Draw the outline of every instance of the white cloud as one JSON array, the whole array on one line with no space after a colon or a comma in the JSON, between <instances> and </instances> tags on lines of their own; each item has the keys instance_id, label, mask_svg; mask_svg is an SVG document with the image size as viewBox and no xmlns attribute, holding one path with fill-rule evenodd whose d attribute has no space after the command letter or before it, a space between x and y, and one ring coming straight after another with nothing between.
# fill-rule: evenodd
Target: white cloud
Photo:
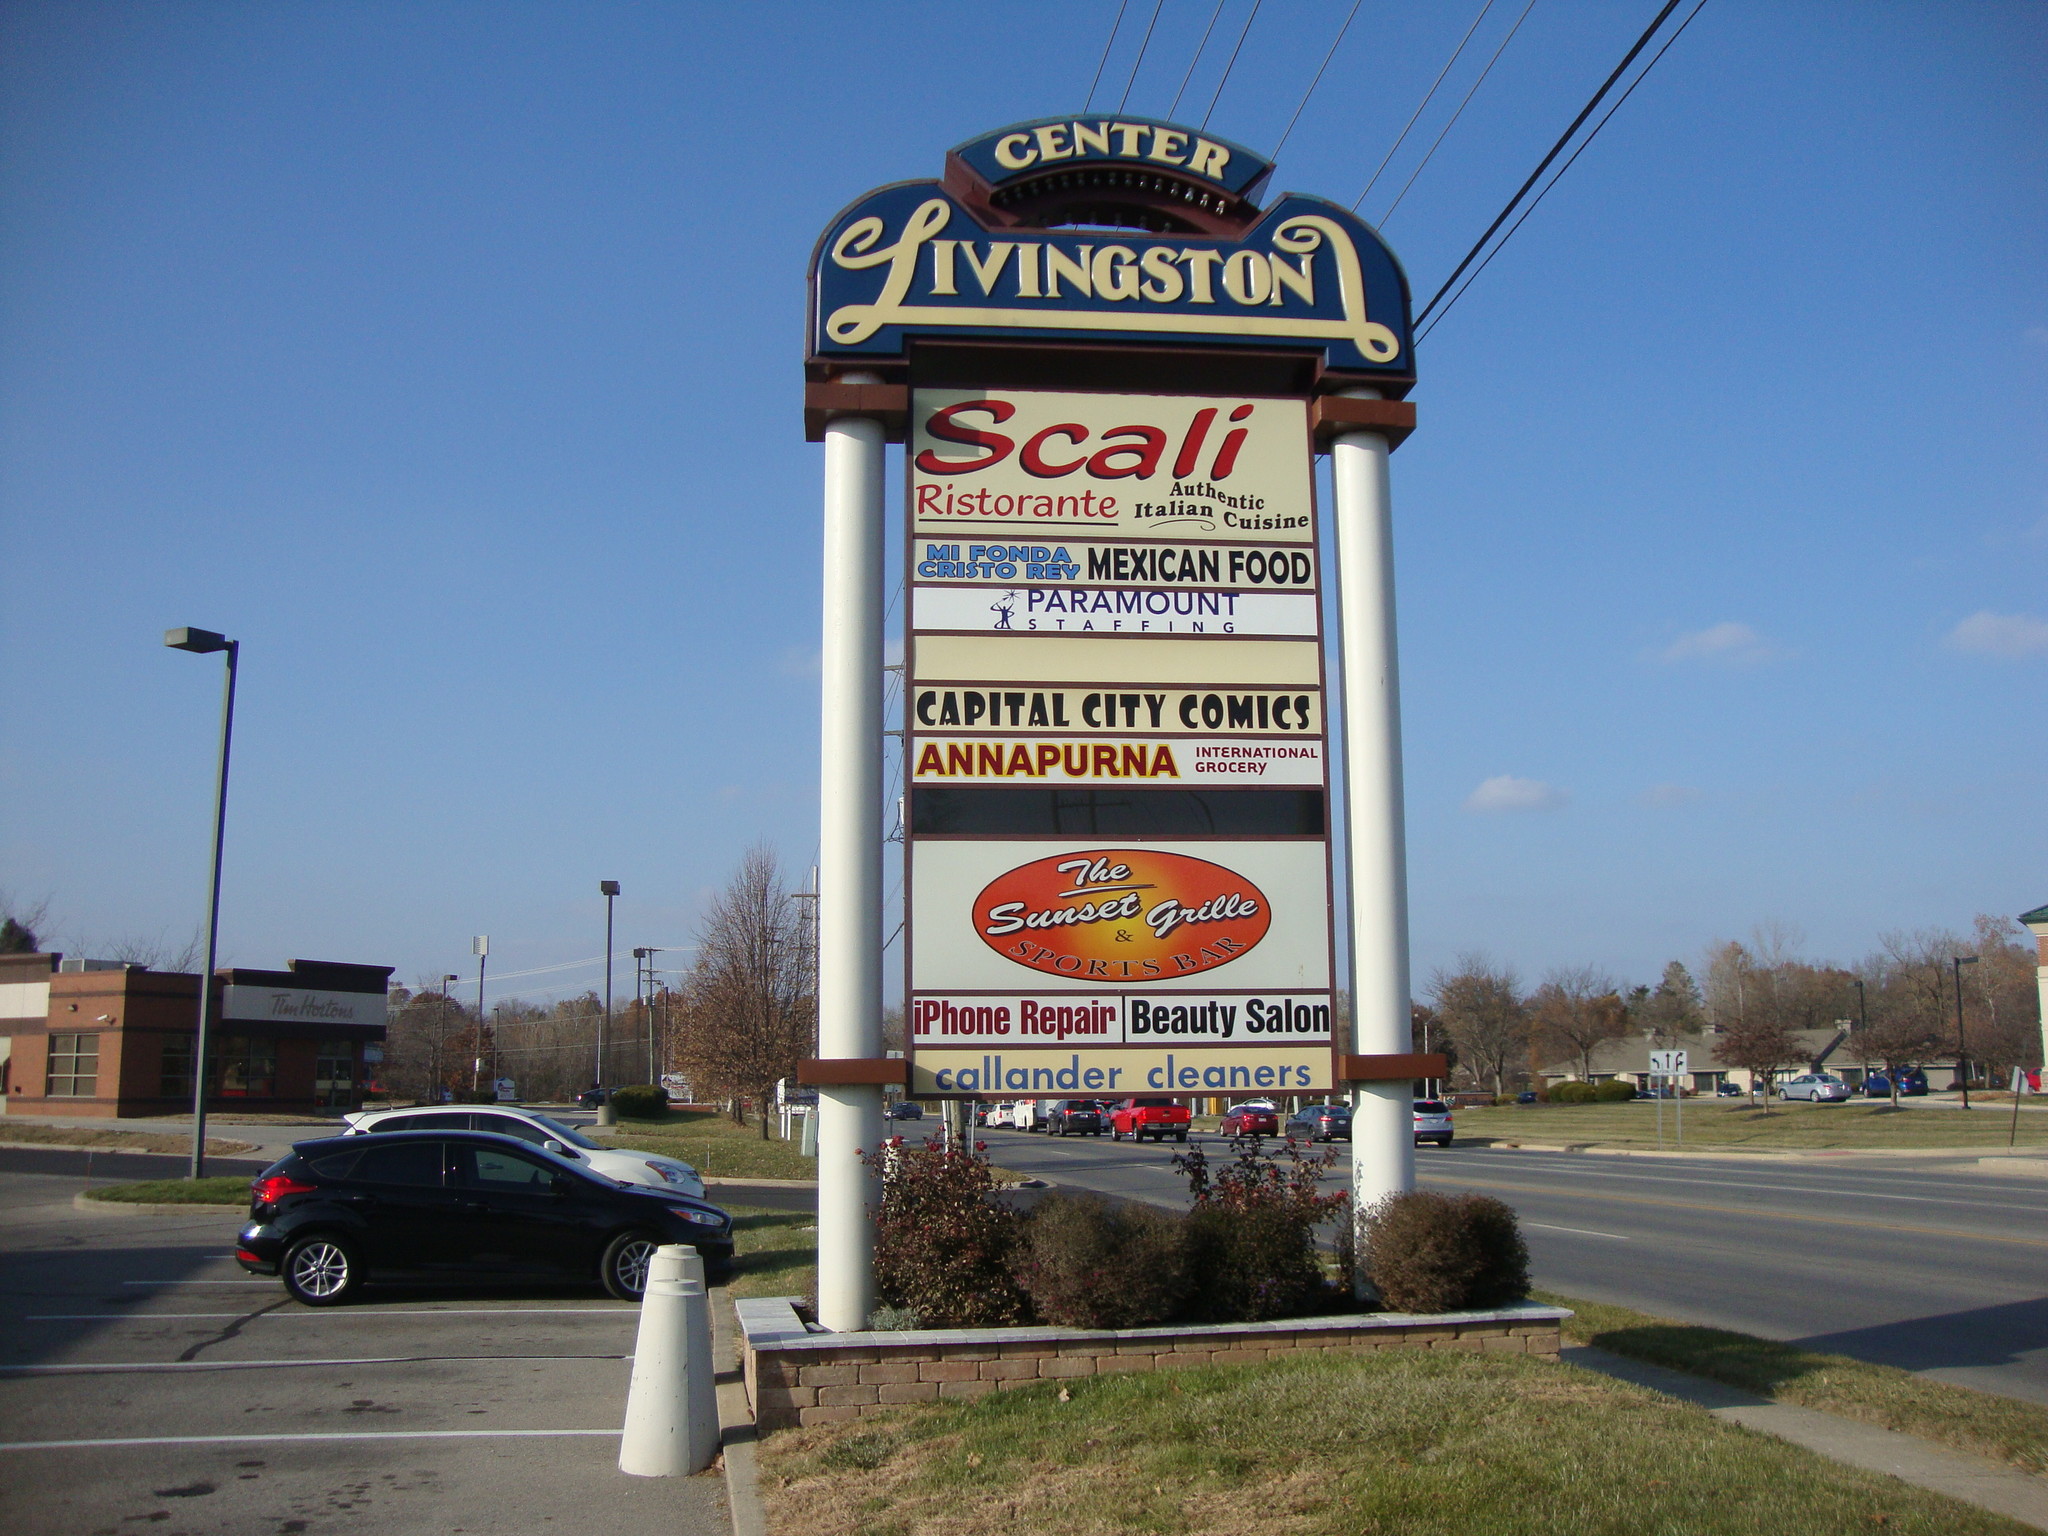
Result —
<instances>
[{"instance_id":1,"label":"white cloud","mask_svg":"<svg viewBox=\"0 0 2048 1536\"><path fill-rule=\"evenodd\" d=\"M1635 797L1638 805L1655 808L1667 808L1691 803L1701 798L1701 791L1693 787L1675 783L1659 783L1646 788Z\"/></svg>"},{"instance_id":2,"label":"white cloud","mask_svg":"<svg viewBox=\"0 0 2048 1536\"><path fill-rule=\"evenodd\" d=\"M1554 786L1539 781L1507 775L1500 775L1488 779L1478 786L1465 801L1467 811L1485 814L1558 810L1568 803L1569 795Z\"/></svg>"},{"instance_id":3,"label":"white cloud","mask_svg":"<svg viewBox=\"0 0 2048 1536\"><path fill-rule=\"evenodd\" d=\"M2028 615L2003 615L1981 610L1959 622L1943 641L1947 649L2005 659L2018 659L2048 652L2048 622Z\"/></svg>"},{"instance_id":4,"label":"white cloud","mask_svg":"<svg viewBox=\"0 0 2048 1536\"><path fill-rule=\"evenodd\" d=\"M1668 664L1692 661L1703 661L1737 665L1756 665L1776 655L1776 649L1749 624L1727 621L1683 634L1656 655L1656 659Z\"/></svg>"}]
</instances>

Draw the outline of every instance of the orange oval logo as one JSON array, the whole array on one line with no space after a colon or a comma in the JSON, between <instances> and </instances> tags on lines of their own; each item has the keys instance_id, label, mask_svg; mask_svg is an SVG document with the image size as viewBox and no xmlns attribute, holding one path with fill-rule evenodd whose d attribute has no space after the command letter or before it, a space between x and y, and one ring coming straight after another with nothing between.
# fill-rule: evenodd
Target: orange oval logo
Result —
<instances>
[{"instance_id":1,"label":"orange oval logo","mask_svg":"<svg viewBox=\"0 0 2048 1536\"><path fill-rule=\"evenodd\" d=\"M1257 945L1271 927L1270 903L1247 878L1218 864L1170 852L1135 849L1101 849L1058 854L1012 869L991 882L974 900L974 929L995 952L1032 970L1073 979L1120 983L1164 981L1200 974L1231 962Z\"/></svg>"}]
</instances>

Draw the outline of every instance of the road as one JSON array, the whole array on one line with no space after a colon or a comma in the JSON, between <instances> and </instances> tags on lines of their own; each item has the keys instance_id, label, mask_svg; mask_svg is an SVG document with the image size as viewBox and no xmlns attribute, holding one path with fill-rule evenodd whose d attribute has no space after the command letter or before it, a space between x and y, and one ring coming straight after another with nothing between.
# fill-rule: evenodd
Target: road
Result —
<instances>
[{"instance_id":1,"label":"road","mask_svg":"<svg viewBox=\"0 0 2048 1536\"><path fill-rule=\"evenodd\" d=\"M359 1304L332 1311L299 1307L275 1281L245 1276L231 1260L234 1213L96 1215L73 1210L83 1155L0 1150L0 1470L0 1529L30 1536L75 1536L133 1530L267 1536L393 1536L603 1530L622 1536L728 1536L721 1478L644 1479L621 1476L615 1465L638 1310L591 1290L372 1289ZM123 1158L117 1170L99 1156L94 1176L164 1177L159 1159Z\"/></svg>"},{"instance_id":2,"label":"road","mask_svg":"<svg viewBox=\"0 0 2048 1536\"><path fill-rule=\"evenodd\" d=\"M1701 1158L1640 1158L1457 1146L1416 1149L1421 1188L1492 1193L1514 1206L1521 1217L1538 1285L1559 1292L1885 1363L1980 1389L2048 1403L2048 1179L1978 1173L1973 1159L1798 1162ZM995 1162L1057 1183L1168 1205L1185 1203L1184 1183L1170 1166L1176 1147L996 1130L982 1132ZM1341 1144L1331 1187L1348 1187L1347 1149Z\"/></svg>"}]
</instances>

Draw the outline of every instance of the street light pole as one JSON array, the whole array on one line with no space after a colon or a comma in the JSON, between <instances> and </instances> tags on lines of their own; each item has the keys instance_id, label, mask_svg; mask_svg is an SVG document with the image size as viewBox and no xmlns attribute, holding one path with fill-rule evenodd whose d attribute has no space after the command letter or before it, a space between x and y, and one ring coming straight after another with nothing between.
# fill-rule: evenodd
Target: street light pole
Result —
<instances>
[{"instance_id":1,"label":"street light pole","mask_svg":"<svg viewBox=\"0 0 2048 1536\"><path fill-rule=\"evenodd\" d=\"M478 1020L472 1074L472 1096L478 1091L483 1061L486 1024L485 1001L485 978L489 945L489 935L473 936L472 950L479 962L478 985Z\"/></svg>"},{"instance_id":2,"label":"street light pole","mask_svg":"<svg viewBox=\"0 0 2048 1536\"><path fill-rule=\"evenodd\" d=\"M164 645L198 654L225 653L225 672L210 869L205 960L199 987L199 1007L193 1058L194 1130L190 1158L190 1179L203 1178L209 1052L215 1012L213 980L217 961L219 905L233 713L238 667L239 643L215 632L186 627L165 631Z\"/></svg>"},{"instance_id":3,"label":"street light pole","mask_svg":"<svg viewBox=\"0 0 2048 1536\"><path fill-rule=\"evenodd\" d=\"M1978 963L1979 956L1963 957L1951 956L1955 982L1957 1033L1957 1071L1962 1093L1962 1108L1970 1109L1969 1092L1969 1072L1964 1033L1964 1007L1960 973L1962 965Z\"/></svg>"},{"instance_id":4,"label":"street light pole","mask_svg":"<svg viewBox=\"0 0 2048 1536\"><path fill-rule=\"evenodd\" d=\"M595 1086L603 1088L605 1079L605 1065L612 1015L613 958L613 912L615 899L620 893L620 883L615 880L602 880L599 888L607 903L605 961L604 1012L600 1027L597 1049Z\"/></svg>"}]
</instances>

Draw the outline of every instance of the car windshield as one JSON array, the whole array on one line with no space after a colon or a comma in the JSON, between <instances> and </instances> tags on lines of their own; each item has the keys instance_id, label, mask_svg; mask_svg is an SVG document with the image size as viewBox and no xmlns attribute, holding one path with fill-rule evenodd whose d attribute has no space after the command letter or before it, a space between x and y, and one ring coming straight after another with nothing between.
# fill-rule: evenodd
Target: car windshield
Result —
<instances>
[{"instance_id":1,"label":"car windshield","mask_svg":"<svg viewBox=\"0 0 2048 1536\"><path fill-rule=\"evenodd\" d=\"M587 1150L603 1150L602 1144L588 1138L575 1128L544 1115L534 1114L530 1118L546 1127L555 1134L556 1138L567 1144Z\"/></svg>"}]
</instances>

